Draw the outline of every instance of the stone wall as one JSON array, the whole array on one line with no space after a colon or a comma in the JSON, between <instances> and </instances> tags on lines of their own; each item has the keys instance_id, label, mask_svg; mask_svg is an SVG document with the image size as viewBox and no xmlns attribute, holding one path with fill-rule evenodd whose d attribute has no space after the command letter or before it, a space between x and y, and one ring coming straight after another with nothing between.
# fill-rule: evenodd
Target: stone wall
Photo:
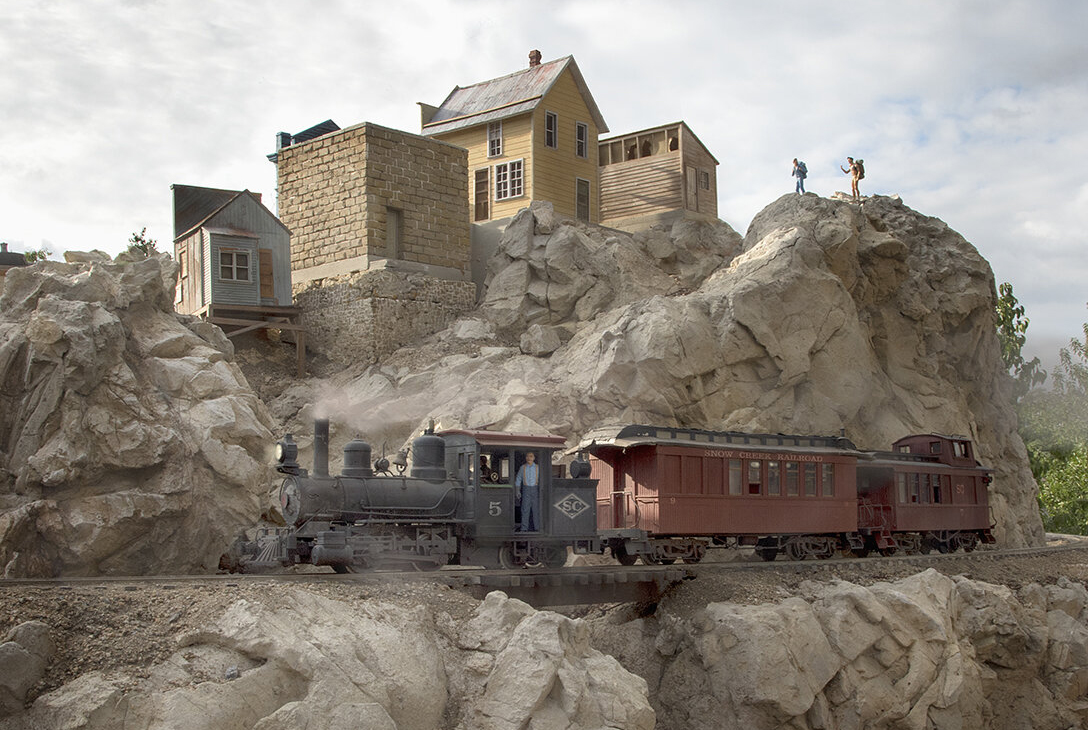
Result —
<instances>
[{"instance_id":1,"label":"stone wall","mask_svg":"<svg viewBox=\"0 0 1088 730\"><path fill-rule=\"evenodd\" d=\"M299 272L320 265L361 257L381 257L468 271L470 255L470 226L468 204L467 151L454 145L365 122L279 151L277 164L279 217L292 233L292 272ZM390 208L401 211L400 238L393 233L388 212Z\"/></svg>"},{"instance_id":2,"label":"stone wall","mask_svg":"<svg viewBox=\"0 0 1088 730\"><path fill-rule=\"evenodd\" d=\"M453 281L417 273L407 273L385 269L355 272L341 276L314 280L295 287L294 302L302 308L302 323L307 327L307 347L339 364L372 363L401 347L431 333L442 330L475 304L475 285L470 281Z\"/></svg>"}]
</instances>

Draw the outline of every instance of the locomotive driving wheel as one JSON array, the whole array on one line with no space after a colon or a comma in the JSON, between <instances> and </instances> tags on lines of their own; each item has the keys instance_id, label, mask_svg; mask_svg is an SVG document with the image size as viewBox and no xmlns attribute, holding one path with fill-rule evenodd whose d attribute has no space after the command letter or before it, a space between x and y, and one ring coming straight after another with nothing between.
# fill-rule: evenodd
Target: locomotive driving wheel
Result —
<instances>
[{"instance_id":1,"label":"locomotive driving wheel","mask_svg":"<svg viewBox=\"0 0 1088 730\"><path fill-rule=\"evenodd\" d=\"M537 560L546 567L551 568L562 568L566 564L567 556L566 546L561 545L559 546L543 546L537 553Z\"/></svg>"},{"instance_id":2,"label":"locomotive driving wheel","mask_svg":"<svg viewBox=\"0 0 1088 730\"><path fill-rule=\"evenodd\" d=\"M504 569L515 569L520 568L524 565L515 556L513 549L511 545L503 545L498 548L498 562L500 567Z\"/></svg>"}]
</instances>

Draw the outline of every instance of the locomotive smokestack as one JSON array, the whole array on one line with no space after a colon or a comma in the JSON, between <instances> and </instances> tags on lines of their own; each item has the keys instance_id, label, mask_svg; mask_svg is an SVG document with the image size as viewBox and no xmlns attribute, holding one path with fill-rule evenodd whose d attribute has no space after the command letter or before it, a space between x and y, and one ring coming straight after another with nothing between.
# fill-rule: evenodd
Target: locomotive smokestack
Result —
<instances>
[{"instance_id":1,"label":"locomotive smokestack","mask_svg":"<svg viewBox=\"0 0 1088 730\"><path fill-rule=\"evenodd\" d=\"M314 425L314 475L317 477L328 477L329 451L329 419L316 419Z\"/></svg>"}]
</instances>

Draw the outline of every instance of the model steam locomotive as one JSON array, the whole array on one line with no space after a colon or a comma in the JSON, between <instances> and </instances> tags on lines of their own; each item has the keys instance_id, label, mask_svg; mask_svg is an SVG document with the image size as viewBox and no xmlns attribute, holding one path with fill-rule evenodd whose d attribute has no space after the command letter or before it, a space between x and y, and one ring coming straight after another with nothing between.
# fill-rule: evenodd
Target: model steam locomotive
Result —
<instances>
[{"instance_id":1,"label":"model steam locomotive","mask_svg":"<svg viewBox=\"0 0 1088 730\"><path fill-rule=\"evenodd\" d=\"M289 434L277 446L277 470L284 475L279 498L286 527L258 529L255 539L242 539L232 547L226 563L232 570L255 571L301 563L332 567L337 573L376 568L434 569L450 564L503 568L564 566L568 554L610 553L620 564L698 562L710 547L751 546L766 561L783 554L792 559L827 558L840 551L854 554L972 550L981 542L994 543L987 491L992 473L975 461L970 440L926 433L898 440L891 451L862 451L844 437L753 434L635 425L598 429L586 435L568 466L558 462L565 442L559 437L467 430L426 431L411 443L412 467L409 471L406 452L372 461L372 447L358 438L345 444L341 475L328 474L328 420L315 422L313 473L298 465L298 446ZM539 525L521 532L515 475L531 452L540 468Z\"/></svg>"},{"instance_id":2,"label":"model steam locomotive","mask_svg":"<svg viewBox=\"0 0 1088 730\"><path fill-rule=\"evenodd\" d=\"M426 431L411 443L412 467L407 474L407 453L401 452L391 462L383 457L371 464L372 448L359 438L345 444L342 474L328 474L328 420L315 422L313 473L309 473L297 463L298 448L290 434L277 444L277 470L285 475L280 490L280 507L287 527L259 529L256 539L237 542L230 552L230 567L249 571L301 563L332 567L337 572L377 568L413 568L430 571L448 564L476 565L491 568L517 568L532 563L554 568L565 564L569 547L578 553L600 552L600 542L596 535L595 481L589 478L589 462L576 457L567 468L553 459L565 442L559 437L466 430ZM538 516L541 524L531 532L521 532L514 477L529 453L534 453L540 472Z\"/></svg>"}]
</instances>

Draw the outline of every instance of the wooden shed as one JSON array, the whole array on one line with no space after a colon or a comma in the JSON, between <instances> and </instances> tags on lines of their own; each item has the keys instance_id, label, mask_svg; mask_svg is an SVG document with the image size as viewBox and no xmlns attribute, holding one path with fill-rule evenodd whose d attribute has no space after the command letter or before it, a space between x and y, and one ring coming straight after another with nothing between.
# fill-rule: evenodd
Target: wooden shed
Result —
<instances>
[{"instance_id":1,"label":"wooden shed","mask_svg":"<svg viewBox=\"0 0 1088 730\"><path fill-rule=\"evenodd\" d=\"M600 177L601 225L628 230L634 230L664 219L679 216L713 218L718 217L716 171L718 161L684 122L674 123L600 140L598 144L598 160Z\"/></svg>"},{"instance_id":2,"label":"wooden shed","mask_svg":"<svg viewBox=\"0 0 1088 730\"><path fill-rule=\"evenodd\" d=\"M261 196L248 190L236 191L175 184L171 186L174 199L174 256L180 267L175 302L176 312L199 316L222 327L229 337L260 329L271 328L296 332L300 372L304 370L304 338L301 326L297 323L298 309L292 306L290 255L290 231L261 203Z\"/></svg>"}]
</instances>

